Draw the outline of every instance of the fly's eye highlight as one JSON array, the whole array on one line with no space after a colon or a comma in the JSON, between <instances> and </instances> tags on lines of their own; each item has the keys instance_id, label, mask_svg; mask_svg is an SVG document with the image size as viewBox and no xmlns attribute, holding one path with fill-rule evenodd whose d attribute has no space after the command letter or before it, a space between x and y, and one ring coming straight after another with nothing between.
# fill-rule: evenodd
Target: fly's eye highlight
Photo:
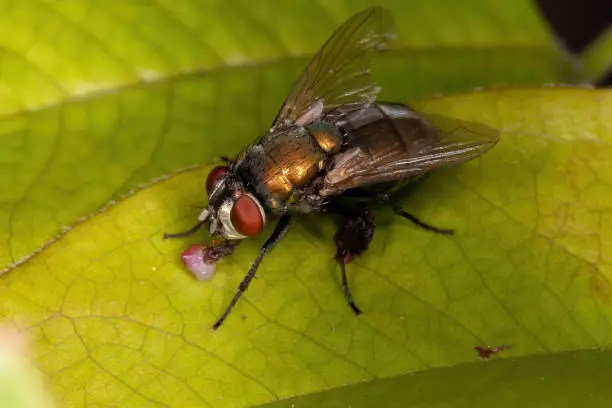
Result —
<instances>
[{"instance_id":1,"label":"fly's eye highlight","mask_svg":"<svg viewBox=\"0 0 612 408\"><path fill-rule=\"evenodd\" d=\"M248 194L244 194L235 202L231 210L230 217L231 222L236 231L244 236L251 237L258 235L262 232L264 225L264 217L262 213L262 209L258 204L253 197Z\"/></svg>"},{"instance_id":2,"label":"fly's eye highlight","mask_svg":"<svg viewBox=\"0 0 612 408\"><path fill-rule=\"evenodd\" d=\"M227 173L228 169L226 166L217 166L211 170L207 177L206 184L207 193L210 194L218 180Z\"/></svg>"}]
</instances>

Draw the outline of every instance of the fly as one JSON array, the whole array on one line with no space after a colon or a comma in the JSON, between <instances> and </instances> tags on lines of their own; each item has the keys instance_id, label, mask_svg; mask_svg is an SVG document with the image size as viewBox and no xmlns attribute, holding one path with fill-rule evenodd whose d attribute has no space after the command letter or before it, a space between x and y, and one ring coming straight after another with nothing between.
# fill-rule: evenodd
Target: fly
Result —
<instances>
[{"instance_id":1,"label":"fly","mask_svg":"<svg viewBox=\"0 0 612 408\"><path fill-rule=\"evenodd\" d=\"M373 201L391 201L392 193L402 186L431 171L469 161L488 151L499 141L499 134L494 130L478 124L447 118L433 120L403 104L377 102L376 97L380 89L372 80L369 62L372 54L391 48L396 36L393 18L389 11L378 6L357 13L337 29L318 52L294 85L269 130L244 149L234 158L224 158L224 164L211 169L206 181L208 204L192 229L179 234L166 234L165 238L187 236L206 224L214 240L213 244L205 247L197 245L184 252L182 258L188 269L206 279L213 275L218 260L231 254L243 239L260 235L267 223L276 222L274 230L263 246L228 306L213 326L215 330L219 328L248 287L264 257L286 234L295 215L320 211L339 214L343 221L334 237L345 296L354 314L361 314L350 292L345 267L353 258L367 250L375 230L375 221L371 206ZM396 213L424 229L443 234L452 234L452 230L442 229L431 226L393 204Z\"/></svg>"}]
</instances>

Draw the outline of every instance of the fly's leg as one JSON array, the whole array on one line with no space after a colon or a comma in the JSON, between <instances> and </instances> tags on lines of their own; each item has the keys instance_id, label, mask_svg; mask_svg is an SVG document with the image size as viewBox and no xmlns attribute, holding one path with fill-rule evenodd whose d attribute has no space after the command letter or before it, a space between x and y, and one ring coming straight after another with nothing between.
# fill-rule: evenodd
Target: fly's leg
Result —
<instances>
[{"instance_id":1,"label":"fly's leg","mask_svg":"<svg viewBox=\"0 0 612 408\"><path fill-rule=\"evenodd\" d=\"M176 233L165 233L162 239L175 238L180 238L188 236L196 232L208 221L210 214L209 210L205 207L201 210L203 210L198 217L198 222L194 226L187 230L182 232Z\"/></svg>"},{"instance_id":2,"label":"fly's leg","mask_svg":"<svg viewBox=\"0 0 612 408\"><path fill-rule=\"evenodd\" d=\"M346 272L346 264L350 262L353 257L362 253L367 249L373 237L375 229L374 215L371 209L368 205L361 205L355 210L344 214L344 219L334 238L337 250L336 259L340 265L342 277L342 285L345 296L349 305L353 312L357 315L361 314L361 310L356 305L353 299L348 283Z\"/></svg>"},{"instance_id":3,"label":"fly's leg","mask_svg":"<svg viewBox=\"0 0 612 408\"><path fill-rule=\"evenodd\" d=\"M206 162L206 164L212 164L221 162L225 165L229 165L232 163L232 159L230 157L226 156L215 156Z\"/></svg>"},{"instance_id":4,"label":"fly's leg","mask_svg":"<svg viewBox=\"0 0 612 408\"><path fill-rule=\"evenodd\" d=\"M194 226L187 230L182 232L176 233L165 233L163 237L163 239L181 238L184 237L188 236L198 231L206 221L204 220L205 221L200 221L194 225Z\"/></svg>"},{"instance_id":5,"label":"fly's leg","mask_svg":"<svg viewBox=\"0 0 612 408\"><path fill-rule=\"evenodd\" d=\"M414 215L409 213L402 209L398 205L394 205L394 210L396 214L404 218L409 220L418 226L428 231L444 235L453 235L455 230L449 229L444 229L435 227L422 221Z\"/></svg>"},{"instance_id":6,"label":"fly's leg","mask_svg":"<svg viewBox=\"0 0 612 408\"><path fill-rule=\"evenodd\" d=\"M342 285L344 293L350 308L351 308L355 315L359 315L363 312L356 306L349 288L348 283L346 272L346 262L342 259L337 261L340 263L342 280Z\"/></svg>"},{"instance_id":7,"label":"fly's leg","mask_svg":"<svg viewBox=\"0 0 612 408\"><path fill-rule=\"evenodd\" d=\"M218 162L220 161L227 165L229 165L230 164L232 160L228 157L226 156L218 156L213 159L214 162Z\"/></svg>"},{"instance_id":8,"label":"fly's leg","mask_svg":"<svg viewBox=\"0 0 612 408\"><path fill-rule=\"evenodd\" d=\"M206 257L205 261L210 263L214 263L218 262L222 258L231 255L235 250L241 241L224 240L217 242L213 243L213 245L209 247Z\"/></svg>"},{"instance_id":9,"label":"fly's leg","mask_svg":"<svg viewBox=\"0 0 612 408\"><path fill-rule=\"evenodd\" d=\"M290 225L290 215L286 214L281 217L276 226L274 231L262 247L258 256L253 263L245 277L238 287L236 293L222 315L212 327L213 330L217 330L220 327L240 298L248 288L251 281L255 276L257 270L265 254L269 252L284 236L288 230Z\"/></svg>"}]
</instances>

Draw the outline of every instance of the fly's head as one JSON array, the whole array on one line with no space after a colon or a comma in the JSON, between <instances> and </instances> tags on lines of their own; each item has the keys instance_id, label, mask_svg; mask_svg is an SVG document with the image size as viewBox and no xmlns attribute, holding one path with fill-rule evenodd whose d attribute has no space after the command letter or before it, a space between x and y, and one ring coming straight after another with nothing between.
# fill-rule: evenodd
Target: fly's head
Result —
<instances>
[{"instance_id":1,"label":"fly's head","mask_svg":"<svg viewBox=\"0 0 612 408\"><path fill-rule=\"evenodd\" d=\"M259 235L263 231L266 221L266 214L264 209L257 198L246 189L243 183L232 171L231 167L223 166L217 166L210 171L206 181L206 187L209 200L209 206L203 210L199 217L200 222L209 222L211 235L220 236L228 240L238 240Z\"/></svg>"}]
</instances>

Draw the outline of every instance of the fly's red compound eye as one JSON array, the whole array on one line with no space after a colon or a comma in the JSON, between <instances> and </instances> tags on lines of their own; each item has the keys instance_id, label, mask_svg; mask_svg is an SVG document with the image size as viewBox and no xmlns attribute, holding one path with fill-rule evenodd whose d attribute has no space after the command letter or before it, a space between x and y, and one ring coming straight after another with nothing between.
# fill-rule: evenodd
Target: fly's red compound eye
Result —
<instances>
[{"instance_id":1,"label":"fly's red compound eye","mask_svg":"<svg viewBox=\"0 0 612 408\"><path fill-rule=\"evenodd\" d=\"M231 210L230 217L231 222L236 231L244 236L251 237L258 235L262 232L264 225L264 216L260 207L250 195L244 194L234 204Z\"/></svg>"},{"instance_id":2,"label":"fly's red compound eye","mask_svg":"<svg viewBox=\"0 0 612 408\"><path fill-rule=\"evenodd\" d=\"M211 170L207 177L206 184L207 193L210 194L215 185L220 178L227 173L228 169L226 166L217 166Z\"/></svg>"}]
</instances>

